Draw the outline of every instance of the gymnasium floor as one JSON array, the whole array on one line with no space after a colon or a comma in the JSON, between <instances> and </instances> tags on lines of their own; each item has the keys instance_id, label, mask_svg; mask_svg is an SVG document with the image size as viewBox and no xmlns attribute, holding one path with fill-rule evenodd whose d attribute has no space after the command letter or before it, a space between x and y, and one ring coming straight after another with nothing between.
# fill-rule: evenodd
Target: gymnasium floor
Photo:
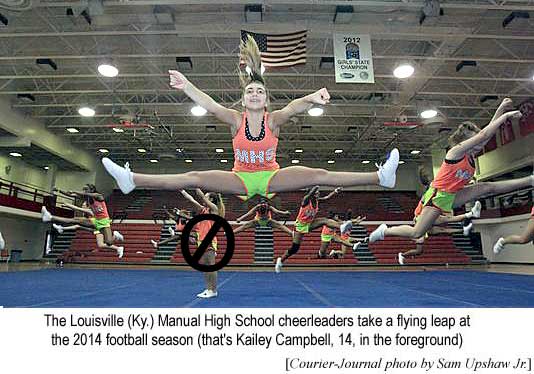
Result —
<instances>
[{"instance_id":1,"label":"gymnasium floor","mask_svg":"<svg viewBox=\"0 0 534 374\"><path fill-rule=\"evenodd\" d=\"M441 269L394 271L288 271L278 274L268 271L224 271L219 273L219 298L207 300L196 299L195 294L203 290L203 276L196 272L171 269L105 269L53 268L22 271L8 271L4 268L0 275L0 305L7 307L172 307L282 307L286 308L317 307L534 307L534 275L504 273L500 271L523 271L513 266L495 266L489 271L484 268L468 270ZM524 267L526 273L532 273L532 267Z\"/></svg>"}]
</instances>

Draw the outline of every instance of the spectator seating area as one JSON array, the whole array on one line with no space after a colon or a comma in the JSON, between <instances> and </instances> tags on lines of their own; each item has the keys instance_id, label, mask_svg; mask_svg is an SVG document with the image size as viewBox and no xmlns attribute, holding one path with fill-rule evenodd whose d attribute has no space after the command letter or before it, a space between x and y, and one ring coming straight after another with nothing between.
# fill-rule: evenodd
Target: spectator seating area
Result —
<instances>
[{"instance_id":1,"label":"spectator seating area","mask_svg":"<svg viewBox=\"0 0 534 374\"><path fill-rule=\"evenodd\" d=\"M63 255L67 262L92 263L150 264L156 252L150 243L150 239L159 240L161 232L162 225L150 223L123 223L114 225L113 229L121 230L126 240L123 244L125 248L123 259L119 259L114 251L98 250L93 234L83 231L78 231L70 246L69 250ZM471 258L455 245L452 236L444 235L429 238L425 244L424 253L413 259L408 257L406 264L471 264ZM320 228L306 235L298 253L288 260L287 265L356 265L361 264L357 255L350 249L345 253L345 257L341 259L318 259L317 254L321 243L320 236ZM397 252L415 248L415 244L410 240L402 238L390 237L383 241L367 245L369 251L374 260L365 264L390 265L397 265ZM255 260L255 229L250 229L236 235L235 249L230 265L260 265ZM291 237L286 234L275 230L273 233L272 260L281 255L291 246ZM178 244L168 263L178 265L186 264ZM221 232L217 235L218 243L218 258L222 258L226 251L227 245L225 236ZM333 249L341 249L340 243L331 242L328 252ZM376 226L366 226L369 234ZM196 245L191 245L191 252L196 249ZM269 261L263 261L261 265L268 265Z\"/></svg>"},{"instance_id":2,"label":"spectator seating area","mask_svg":"<svg viewBox=\"0 0 534 374\"><path fill-rule=\"evenodd\" d=\"M400 192L396 191L376 192L344 191L344 192L320 204L320 215L326 216L329 211L345 214L349 208L354 216L366 215L368 220L382 220L386 221L403 220L411 220L418 198L414 192ZM121 215L126 214L126 219L151 219L161 216L163 206L194 209L193 207L179 192L161 191L137 190L127 195L123 195L120 191L115 190L108 200L108 207L113 213ZM279 194L272 199L272 204L282 210L289 210L293 213L287 220L294 220L305 192L291 192ZM245 202L232 195L226 195L223 197L226 208L226 219L233 220L245 213L258 202L258 198ZM391 210L381 202L380 197L386 197L400 206L400 210Z\"/></svg>"},{"instance_id":3,"label":"spectator seating area","mask_svg":"<svg viewBox=\"0 0 534 374\"><path fill-rule=\"evenodd\" d=\"M98 249L93 233L78 231L64 248L52 252L52 256L62 256L68 261L84 263L116 263L137 264L164 263L180 265L185 263L181 251L175 251L167 261L152 261L157 251L150 245L150 240L161 240L164 206L193 209L192 205L178 192L164 191L136 190L126 196L116 189L107 200L110 213L117 218L112 228L124 234L125 242L119 244L125 247L124 257L120 260L114 251ZM319 216L327 216L329 211L345 215L350 212L354 218L359 215L367 216L367 221L410 221L419 197L413 192L391 191L343 191L340 195L320 203ZM358 260L359 254L348 250L343 259L316 259L320 244L320 228L305 236L299 252L288 261L288 265L345 265L372 264L387 265L396 264L396 253L415 247L409 239L389 238L382 242L369 245L368 258L364 261ZM252 229L238 234L231 265L270 265L270 260L282 255L291 245L291 236L275 231L267 242L267 249L263 238L261 255L254 257L258 241L256 231ZM54 214L66 217L73 216L71 211L60 208L54 196L40 191L6 182L0 185L0 204L38 212L43 204ZM432 237L425 245L424 254L414 259L408 259L406 263L470 263L470 257L456 247L451 236ZM281 210L288 210L293 213L288 217L273 217L283 221L294 221L305 191L279 194L272 199L272 204ZM226 207L226 220L233 221L258 203L258 199L245 202L234 196L226 195L224 199ZM225 235L218 233L218 257L223 256L226 250ZM516 214L528 212L528 205L502 207ZM340 249L340 244L332 242L328 250ZM495 215L495 209L484 212L482 217ZM376 226L361 227L364 236L366 228L368 233Z\"/></svg>"}]
</instances>

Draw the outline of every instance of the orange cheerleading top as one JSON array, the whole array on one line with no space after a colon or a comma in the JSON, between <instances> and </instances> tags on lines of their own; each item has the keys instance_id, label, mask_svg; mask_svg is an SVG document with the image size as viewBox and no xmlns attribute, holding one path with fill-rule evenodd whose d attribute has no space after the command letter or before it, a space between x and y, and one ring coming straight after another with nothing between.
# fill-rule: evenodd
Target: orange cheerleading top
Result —
<instances>
[{"instance_id":1,"label":"orange cheerleading top","mask_svg":"<svg viewBox=\"0 0 534 374\"><path fill-rule=\"evenodd\" d=\"M310 199L309 203L305 206L301 206L296 220L300 222L301 223L311 223L314 219L319 209L318 206L318 202L316 207L314 208Z\"/></svg>"},{"instance_id":2,"label":"orange cheerleading top","mask_svg":"<svg viewBox=\"0 0 534 374\"><path fill-rule=\"evenodd\" d=\"M335 229L332 229L326 225L323 225L321 233L321 235L334 235L335 233Z\"/></svg>"},{"instance_id":3,"label":"orange cheerleading top","mask_svg":"<svg viewBox=\"0 0 534 374\"><path fill-rule=\"evenodd\" d=\"M214 222L210 220L205 220L200 222L195 225L196 227L198 242L200 243L206 236L209 231L212 227L214 223ZM210 209L206 207L205 207L201 210L200 214L208 214L210 213ZM217 243L217 237L215 236L212 242L213 243Z\"/></svg>"},{"instance_id":4,"label":"orange cheerleading top","mask_svg":"<svg viewBox=\"0 0 534 374\"><path fill-rule=\"evenodd\" d=\"M246 112L243 113L241 125L237 133L232 140L234 155L234 166L232 171L237 172L246 172L269 171L277 170L280 168L276 160L276 154L278 142L278 138L273 134L268 124L268 118L269 114L265 111L260 134L257 140L252 140L248 125Z\"/></svg>"},{"instance_id":5,"label":"orange cheerleading top","mask_svg":"<svg viewBox=\"0 0 534 374\"><path fill-rule=\"evenodd\" d=\"M109 215L105 201L98 201L95 199L93 199L93 203L90 204L90 208L93 213L95 218L98 219L103 219L110 218Z\"/></svg>"},{"instance_id":6,"label":"orange cheerleading top","mask_svg":"<svg viewBox=\"0 0 534 374\"><path fill-rule=\"evenodd\" d=\"M345 241L349 240L350 236L350 232L348 232L340 235L340 239Z\"/></svg>"},{"instance_id":7,"label":"orange cheerleading top","mask_svg":"<svg viewBox=\"0 0 534 374\"><path fill-rule=\"evenodd\" d=\"M181 218L180 217L176 223L175 228L176 231L180 231L181 233L185 227L185 220L184 220Z\"/></svg>"},{"instance_id":8,"label":"orange cheerleading top","mask_svg":"<svg viewBox=\"0 0 534 374\"><path fill-rule=\"evenodd\" d=\"M475 171L474 160L467 155L465 155L461 160L453 161L445 159L440 168L437 175L430 186L439 190L450 193L455 193L461 190L466 185L467 185L474 175Z\"/></svg>"}]
</instances>

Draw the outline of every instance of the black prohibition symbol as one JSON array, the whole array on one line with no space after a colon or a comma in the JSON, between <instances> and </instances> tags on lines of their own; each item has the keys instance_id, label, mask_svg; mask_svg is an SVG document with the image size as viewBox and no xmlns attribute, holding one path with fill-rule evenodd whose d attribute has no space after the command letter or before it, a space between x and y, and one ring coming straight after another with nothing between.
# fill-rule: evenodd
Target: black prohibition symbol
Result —
<instances>
[{"instance_id":1,"label":"black prohibition symbol","mask_svg":"<svg viewBox=\"0 0 534 374\"><path fill-rule=\"evenodd\" d=\"M233 255L235 247L235 239L232 227L225 219L220 216L213 214L201 214L188 221L183 230L181 237L181 246L182 254L186 262L193 268L202 272L212 272L220 270L229 263ZM200 260L204 254L221 227L223 228L226 238L226 250L224 255L221 260L213 265L200 264ZM200 244L194 254L191 254L189 247L189 237L192 230L196 224L206 220L214 221L213 225L206 235L206 236Z\"/></svg>"}]
</instances>

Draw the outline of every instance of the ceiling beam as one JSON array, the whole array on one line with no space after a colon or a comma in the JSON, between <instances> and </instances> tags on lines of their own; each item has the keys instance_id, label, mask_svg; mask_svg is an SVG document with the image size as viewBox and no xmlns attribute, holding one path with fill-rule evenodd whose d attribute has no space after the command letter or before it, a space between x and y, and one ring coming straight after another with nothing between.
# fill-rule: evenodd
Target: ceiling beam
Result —
<instances>
[{"instance_id":1,"label":"ceiling beam","mask_svg":"<svg viewBox=\"0 0 534 374\"><path fill-rule=\"evenodd\" d=\"M532 77L524 78L482 77L464 76L430 75L420 74L416 74L415 78L427 79L463 81L486 81L493 82L497 81L510 82L532 82ZM62 79L85 78L102 78L101 74L34 74L26 75L22 74L14 75L0 75L0 80L44 79ZM320 78L334 78L333 73L296 73L292 74L284 73L268 73L267 77L288 78L297 78L301 77ZM125 73L117 76L122 79L127 78L135 78L156 77L156 78L169 77L167 73ZM237 74L225 73L189 73L187 78L207 78L211 77L216 78L223 77L238 78ZM386 79L392 79L399 80L393 74L374 74L375 78Z\"/></svg>"},{"instance_id":2,"label":"ceiling beam","mask_svg":"<svg viewBox=\"0 0 534 374\"><path fill-rule=\"evenodd\" d=\"M235 60L235 53L200 53L194 52L185 54L178 50L176 53L142 54L117 54L113 53L105 55L101 54L95 55L52 55L48 54L28 55L10 55L0 56L0 61L8 61L35 60L41 58L49 58L53 60L85 60L92 59L99 60L105 58L112 57L118 59L151 59L185 57L200 58L214 58L221 59L226 58ZM494 58L482 56L461 56L441 57L429 56L407 55L373 55L373 59L382 60L400 60L404 59L411 60L420 60L457 62L467 60L474 60L478 62L497 63L505 63L534 64L534 59L526 58ZM307 53L307 58L319 58L332 54L329 52L322 54Z\"/></svg>"},{"instance_id":3,"label":"ceiling beam","mask_svg":"<svg viewBox=\"0 0 534 374\"><path fill-rule=\"evenodd\" d=\"M184 25L176 24L174 30L120 30L86 31L38 32L6 32L0 33L0 39L31 38L64 38L126 36L178 36L182 38L196 38L200 35L205 36L215 36L219 38L229 38L234 40L238 37L240 30L250 28L250 24L243 24L225 23L221 24L213 23L206 24L190 24ZM358 26L358 32L364 34L370 34L373 40L448 40L461 39L534 41L534 35L494 34L475 34L470 30L457 27L409 27L405 26L399 27L388 27L377 25L366 24ZM324 37L331 37L332 33L354 32L354 24L340 25L329 22L316 20L282 23L267 22L254 27L254 32L268 32L276 29L281 33L304 29L308 30L308 39L320 39ZM412 31L407 33L407 29Z\"/></svg>"},{"instance_id":4,"label":"ceiling beam","mask_svg":"<svg viewBox=\"0 0 534 374\"><path fill-rule=\"evenodd\" d=\"M423 1L408 1L404 0L392 1L347 0L284 0L268 0L268 6L279 5L326 5L330 6L343 5L350 5L360 7L373 7L407 9L421 9L424 3ZM531 1L517 0L511 0L499 2L475 1L468 1L451 3L445 2L441 4L441 8L448 9L487 10L534 10L534 6ZM105 2L105 6L128 6L165 5L218 5L243 4L250 3L250 1L236 0L140 0L128 1L114 0ZM37 3L37 7L63 7L81 5L85 3L81 1L77 2L71 2L60 1L56 2L45 2Z\"/></svg>"},{"instance_id":5,"label":"ceiling beam","mask_svg":"<svg viewBox=\"0 0 534 374\"><path fill-rule=\"evenodd\" d=\"M99 90L81 89L79 90L28 90L6 91L0 91L0 95L14 95L21 94L44 95L71 95L75 94L92 95L99 95L106 96L112 94L148 94L161 95L167 93L177 93L177 90L167 89L128 89L106 90ZM419 91L418 95L455 96L488 96L495 95L501 97L522 97L529 96L529 94L512 93L504 92L494 92L484 91L480 92L450 91ZM352 95L377 93L390 94L397 94L403 92L395 90L374 90L370 89L364 90L339 90L331 89L329 94L342 95ZM282 90L270 89L270 93L301 95L308 94L313 91L310 89L300 89ZM209 89L203 88L202 90L207 93L240 93L241 89ZM178 102L166 103L131 103L128 105L190 105L193 103L189 101L182 103ZM233 102L220 102L221 105L231 105L236 104ZM108 106L113 105L108 103L103 103L102 106ZM27 104L14 104L19 106ZM271 104L276 107L276 103Z\"/></svg>"},{"instance_id":6,"label":"ceiling beam","mask_svg":"<svg viewBox=\"0 0 534 374\"><path fill-rule=\"evenodd\" d=\"M379 104L342 102L344 103L329 102L328 106L333 108L338 107L343 108L341 107L351 108L355 107L366 108L389 108L393 107L400 108L415 108L415 105L406 103L400 104L391 103ZM171 106L172 107L185 105L190 107L192 103L183 104L166 102L162 103L158 103L154 102L150 103L131 103L117 104L100 102L102 103L92 103L93 106L100 107L113 107L117 106L126 107L138 107L147 106L152 107L156 106L161 107ZM80 106L80 103L48 103L46 104L13 104L12 108L52 108L75 107ZM489 107L477 105L439 105L439 109L470 109L474 110L493 109ZM283 105L272 105L273 109L284 107ZM222 105L229 105L229 103L219 103ZM358 112L353 114L357 116Z\"/></svg>"}]
</instances>

